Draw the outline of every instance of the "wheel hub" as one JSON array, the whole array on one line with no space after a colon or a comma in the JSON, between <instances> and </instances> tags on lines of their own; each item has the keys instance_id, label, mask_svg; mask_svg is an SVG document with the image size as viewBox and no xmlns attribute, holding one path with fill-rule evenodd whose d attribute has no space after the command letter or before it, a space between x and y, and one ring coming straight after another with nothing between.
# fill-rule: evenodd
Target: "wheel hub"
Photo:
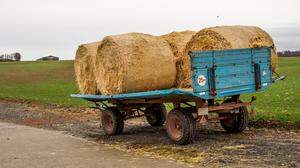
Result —
<instances>
[{"instance_id":1,"label":"wheel hub","mask_svg":"<svg viewBox=\"0 0 300 168\"><path fill-rule=\"evenodd\" d=\"M168 126L169 131L171 136L175 139L180 139L183 135L182 128L181 124L182 125L181 121L177 118L175 117L171 117L173 118L170 118Z\"/></svg>"},{"instance_id":2,"label":"wheel hub","mask_svg":"<svg viewBox=\"0 0 300 168\"><path fill-rule=\"evenodd\" d=\"M103 112L103 117L102 115L104 122L103 128L104 126L106 130L111 131L113 130L113 120L111 115L104 113Z\"/></svg>"}]
</instances>

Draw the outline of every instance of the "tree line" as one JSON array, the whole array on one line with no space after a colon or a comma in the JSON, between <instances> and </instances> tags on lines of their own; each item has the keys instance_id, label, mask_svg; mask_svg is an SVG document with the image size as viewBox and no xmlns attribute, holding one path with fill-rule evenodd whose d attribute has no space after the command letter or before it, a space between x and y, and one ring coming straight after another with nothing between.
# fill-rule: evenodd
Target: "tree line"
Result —
<instances>
[{"instance_id":1,"label":"tree line","mask_svg":"<svg viewBox=\"0 0 300 168\"><path fill-rule=\"evenodd\" d=\"M287 51L283 51L277 52L278 56L283 57L300 57L300 50L291 51L289 50L285 50Z\"/></svg>"},{"instance_id":2,"label":"tree line","mask_svg":"<svg viewBox=\"0 0 300 168\"><path fill-rule=\"evenodd\" d=\"M1 62L6 61L20 61L21 59L21 54L16 52L17 53L8 54L4 54L0 55L0 60Z\"/></svg>"}]
</instances>

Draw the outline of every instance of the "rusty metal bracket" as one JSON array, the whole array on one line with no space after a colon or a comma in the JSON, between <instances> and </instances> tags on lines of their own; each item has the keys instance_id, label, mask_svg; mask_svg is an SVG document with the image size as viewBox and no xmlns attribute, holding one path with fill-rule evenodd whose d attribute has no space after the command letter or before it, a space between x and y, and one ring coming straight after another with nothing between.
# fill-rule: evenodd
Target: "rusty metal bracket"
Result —
<instances>
[{"instance_id":1,"label":"rusty metal bracket","mask_svg":"<svg viewBox=\"0 0 300 168\"><path fill-rule=\"evenodd\" d=\"M250 106L251 104L250 102L247 102L243 103L228 103L220 105L210 106L208 106L208 111L211 112L227 113L228 113L228 111L239 108L239 107L246 106Z\"/></svg>"}]
</instances>

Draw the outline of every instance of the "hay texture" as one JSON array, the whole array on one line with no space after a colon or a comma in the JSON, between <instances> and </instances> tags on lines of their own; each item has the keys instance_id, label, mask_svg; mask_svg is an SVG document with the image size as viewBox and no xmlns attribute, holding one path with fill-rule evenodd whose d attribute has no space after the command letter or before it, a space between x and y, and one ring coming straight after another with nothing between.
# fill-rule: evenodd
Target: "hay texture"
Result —
<instances>
[{"instance_id":1,"label":"hay texture","mask_svg":"<svg viewBox=\"0 0 300 168\"><path fill-rule=\"evenodd\" d=\"M182 73L183 71L183 80L180 81L180 87L191 87L191 72L190 59L188 55L188 51L201 50L214 50L233 49L259 47L268 46L274 46L273 41L269 34L265 32L265 31L258 27L250 26L217 26L219 27L206 28L196 33L192 38L187 44L185 50L185 54L183 60ZM275 47L272 50L272 68L275 69L278 63L278 59Z\"/></svg>"},{"instance_id":2,"label":"hay texture","mask_svg":"<svg viewBox=\"0 0 300 168\"><path fill-rule=\"evenodd\" d=\"M176 67L174 57L170 46L166 41L161 38L146 34L136 33L130 33L126 34L110 36L105 37L102 42L97 51L97 55L95 61L95 75L98 89L100 90L101 94L108 95L113 94L163 89L170 88L174 86L176 75Z\"/></svg>"},{"instance_id":3,"label":"hay texture","mask_svg":"<svg viewBox=\"0 0 300 168\"><path fill-rule=\"evenodd\" d=\"M187 43L192 37L197 32L186 30L188 31L177 32L173 32L165 35L159 36L162 38L167 41L172 49L174 55L176 60L176 67L177 71L176 78L175 86L177 87L180 86L180 81L183 81L183 74L189 73L187 72L182 72L185 70L189 70L187 69L183 69L183 59L185 48Z\"/></svg>"},{"instance_id":4,"label":"hay texture","mask_svg":"<svg viewBox=\"0 0 300 168\"><path fill-rule=\"evenodd\" d=\"M81 93L86 94L97 94L98 91L94 73L94 60L96 56L98 47L101 43L101 41L97 42L85 44L80 45L77 50L75 60L74 66L75 70L75 74L78 85L78 87Z\"/></svg>"}]
</instances>

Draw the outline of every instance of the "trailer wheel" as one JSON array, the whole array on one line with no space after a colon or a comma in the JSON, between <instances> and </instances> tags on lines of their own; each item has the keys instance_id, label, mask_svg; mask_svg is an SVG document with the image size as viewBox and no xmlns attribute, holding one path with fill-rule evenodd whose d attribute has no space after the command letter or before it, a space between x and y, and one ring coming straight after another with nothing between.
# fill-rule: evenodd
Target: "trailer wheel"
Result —
<instances>
[{"instance_id":1,"label":"trailer wheel","mask_svg":"<svg viewBox=\"0 0 300 168\"><path fill-rule=\"evenodd\" d=\"M124 124L124 120L118 108L114 107L111 108L103 111L102 112L101 121L103 129L105 133L105 134L110 135L118 135L122 133L123 132Z\"/></svg>"},{"instance_id":2,"label":"trailer wheel","mask_svg":"<svg viewBox=\"0 0 300 168\"><path fill-rule=\"evenodd\" d=\"M174 109L167 115L167 119L166 128L169 138L175 143L179 145L185 145L190 143L193 141L195 129L195 121L191 113L185 112L184 113L177 109Z\"/></svg>"},{"instance_id":3,"label":"trailer wheel","mask_svg":"<svg viewBox=\"0 0 300 168\"><path fill-rule=\"evenodd\" d=\"M165 104L154 104L146 108L145 113L146 114L146 118L149 124L154 127L157 126L162 126L164 124L166 117L166 109L164 105Z\"/></svg>"},{"instance_id":4,"label":"trailer wheel","mask_svg":"<svg viewBox=\"0 0 300 168\"><path fill-rule=\"evenodd\" d=\"M247 106L243 106L239 108L239 113L237 113L229 114L231 113L225 114L222 115L227 119L224 119L220 120L220 123L221 125L227 132L232 133L242 132L248 125L249 121L249 116L248 111L246 107ZM223 102L225 103L229 103L234 101L232 99L228 99ZM241 103L240 99L239 102Z\"/></svg>"}]
</instances>

